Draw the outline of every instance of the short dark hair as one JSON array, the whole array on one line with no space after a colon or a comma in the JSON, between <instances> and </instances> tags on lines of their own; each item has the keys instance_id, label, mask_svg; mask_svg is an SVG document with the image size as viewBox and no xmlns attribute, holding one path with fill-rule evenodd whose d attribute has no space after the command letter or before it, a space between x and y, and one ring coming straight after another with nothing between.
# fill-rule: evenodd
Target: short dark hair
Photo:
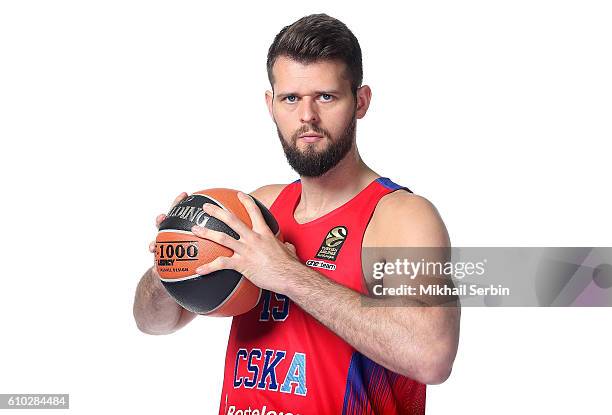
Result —
<instances>
[{"instance_id":1,"label":"short dark hair","mask_svg":"<svg viewBox=\"0 0 612 415\"><path fill-rule=\"evenodd\" d=\"M338 20L325 14L313 14L301 18L290 25L283 28L276 36L268 51L267 62L267 68L268 78L272 87L274 82L272 69L276 60L279 56L285 56L304 64L311 63L321 60L336 60L346 63L348 75L353 95L361 85L363 76L361 48L357 39L345 24Z\"/></svg>"}]
</instances>

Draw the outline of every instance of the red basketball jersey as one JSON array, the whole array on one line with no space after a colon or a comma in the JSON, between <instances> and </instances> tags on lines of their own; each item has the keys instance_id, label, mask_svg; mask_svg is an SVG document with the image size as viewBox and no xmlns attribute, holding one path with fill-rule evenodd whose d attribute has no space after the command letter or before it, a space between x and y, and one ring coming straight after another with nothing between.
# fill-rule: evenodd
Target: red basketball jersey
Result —
<instances>
[{"instance_id":1,"label":"red basketball jersey","mask_svg":"<svg viewBox=\"0 0 612 415\"><path fill-rule=\"evenodd\" d=\"M224 378L219 415L303 415L424 414L426 385L390 371L367 358L303 310L286 296L264 290L258 305L248 313L233 318L226 356ZM309 222L298 225L293 215L301 195L301 184L299 180L285 187L270 208L278 222L284 239L294 245L301 262L339 284L361 293L366 293L361 264L361 251L363 236L375 208L381 197L398 189L410 190L395 184L387 178L378 178L348 202L331 212Z\"/></svg>"}]
</instances>

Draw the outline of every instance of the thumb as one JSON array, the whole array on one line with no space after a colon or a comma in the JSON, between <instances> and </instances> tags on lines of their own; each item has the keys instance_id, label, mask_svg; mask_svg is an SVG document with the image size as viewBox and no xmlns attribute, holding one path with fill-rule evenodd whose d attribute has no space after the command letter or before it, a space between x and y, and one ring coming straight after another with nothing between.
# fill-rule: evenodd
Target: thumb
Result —
<instances>
[{"instance_id":1,"label":"thumb","mask_svg":"<svg viewBox=\"0 0 612 415\"><path fill-rule=\"evenodd\" d=\"M296 249L295 246L288 242L284 242L284 244L289 251L295 256L297 257Z\"/></svg>"}]
</instances>

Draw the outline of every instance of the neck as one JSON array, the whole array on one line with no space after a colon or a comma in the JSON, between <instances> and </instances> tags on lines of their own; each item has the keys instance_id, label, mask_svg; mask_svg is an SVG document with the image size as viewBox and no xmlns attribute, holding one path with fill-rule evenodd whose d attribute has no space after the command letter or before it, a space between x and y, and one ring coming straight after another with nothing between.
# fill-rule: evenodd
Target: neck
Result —
<instances>
[{"instance_id":1,"label":"neck","mask_svg":"<svg viewBox=\"0 0 612 415\"><path fill-rule=\"evenodd\" d=\"M337 208L351 199L373 181L380 176L365 164L361 158L355 145L352 150L333 168L321 176L317 177L301 177L302 190L300 201L295 211L295 217L307 221L321 216Z\"/></svg>"}]
</instances>

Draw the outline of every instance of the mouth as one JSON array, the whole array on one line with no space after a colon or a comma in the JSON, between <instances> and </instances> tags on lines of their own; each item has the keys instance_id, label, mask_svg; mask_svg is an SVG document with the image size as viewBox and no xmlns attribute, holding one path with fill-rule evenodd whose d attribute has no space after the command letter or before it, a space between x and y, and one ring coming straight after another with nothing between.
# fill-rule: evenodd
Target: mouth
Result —
<instances>
[{"instance_id":1,"label":"mouth","mask_svg":"<svg viewBox=\"0 0 612 415\"><path fill-rule=\"evenodd\" d=\"M312 133L307 133L300 135L299 138L300 139L307 143L312 143L320 140L324 137L323 136L318 134Z\"/></svg>"}]
</instances>

